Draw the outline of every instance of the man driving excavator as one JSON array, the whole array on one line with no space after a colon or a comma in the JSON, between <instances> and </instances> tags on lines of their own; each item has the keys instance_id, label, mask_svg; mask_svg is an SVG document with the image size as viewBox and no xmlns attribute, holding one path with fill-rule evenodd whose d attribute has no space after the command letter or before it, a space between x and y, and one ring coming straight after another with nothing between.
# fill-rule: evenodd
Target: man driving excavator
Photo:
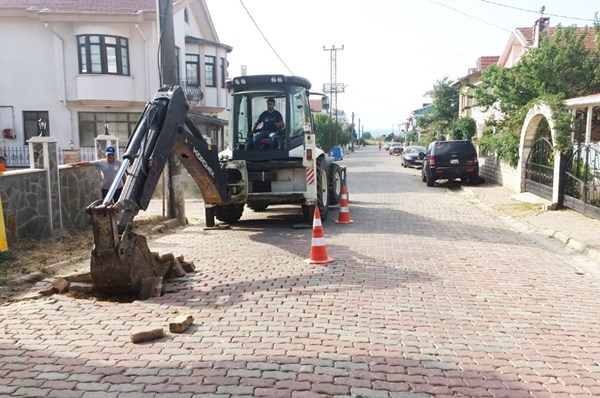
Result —
<instances>
[{"instance_id":1,"label":"man driving excavator","mask_svg":"<svg viewBox=\"0 0 600 398\"><path fill-rule=\"evenodd\" d=\"M251 133L248 138L246 145L246 149L260 149L261 144L263 139L269 138L270 140L268 147L273 149L277 149L277 132L285 126L281 113L275 109L275 99L270 96L267 100L267 110L261 113L255 124L253 125Z\"/></svg>"}]
</instances>

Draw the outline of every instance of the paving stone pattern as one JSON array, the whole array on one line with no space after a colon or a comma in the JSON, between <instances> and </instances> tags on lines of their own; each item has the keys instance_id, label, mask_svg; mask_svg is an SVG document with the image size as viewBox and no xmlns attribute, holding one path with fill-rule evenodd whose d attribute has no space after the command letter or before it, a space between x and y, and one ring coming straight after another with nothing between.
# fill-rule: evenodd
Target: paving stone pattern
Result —
<instances>
[{"instance_id":1,"label":"paving stone pattern","mask_svg":"<svg viewBox=\"0 0 600 398\"><path fill-rule=\"evenodd\" d=\"M309 255L311 230L290 228L299 221L297 208L271 209L258 214L248 210L240 223L230 230L206 230L197 222L150 243L153 250L181 254L196 264L196 272L168 284L165 296L126 304L56 295L46 299L7 304L0 307L0 396L61 397L333 397L337 396L414 398L435 397L584 397L600 396L600 280L579 271L523 233L518 233L444 184L429 189L420 180L419 170L400 168L400 158L367 147L346 157L352 225L335 224L337 209L324 224L328 255L338 260L330 265L307 265L303 260ZM169 319L190 314L195 322L186 332L135 345L128 340L132 329L168 327Z\"/></svg>"}]
</instances>

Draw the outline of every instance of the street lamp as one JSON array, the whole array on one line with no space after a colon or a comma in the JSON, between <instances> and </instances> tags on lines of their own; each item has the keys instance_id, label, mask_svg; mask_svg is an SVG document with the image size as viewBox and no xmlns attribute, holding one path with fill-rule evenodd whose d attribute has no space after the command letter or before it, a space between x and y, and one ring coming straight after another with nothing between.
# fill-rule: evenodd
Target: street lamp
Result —
<instances>
[{"instance_id":1,"label":"street lamp","mask_svg":"<svg viewBox=\"0 0 600 398\"><path fill-rule=\"evenodd\" d=\"M104 125L105 135L109 135L109 123L105 118L103 125Z\"/></svg>"},{"instance_id":2,"label":"street lamp","mask_svg":"<svg viewBox=\"0 0 600 398\"><path fill-rule=\"evenodd\" d=\"M47 127L47 122L45 119L41 118L37 121L39 133L38 137L39 136L43 136Z\"/></svg>"}]
</instances>

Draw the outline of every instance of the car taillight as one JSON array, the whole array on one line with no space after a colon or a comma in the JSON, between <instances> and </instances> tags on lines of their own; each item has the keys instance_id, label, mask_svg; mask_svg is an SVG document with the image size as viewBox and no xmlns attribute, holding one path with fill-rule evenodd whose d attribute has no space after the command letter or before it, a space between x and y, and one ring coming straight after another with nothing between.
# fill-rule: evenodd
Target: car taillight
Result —
<instances>
[{"instance_id":1,"label":"car taillight","mask_svg":"<svg viewBox=\"0 0 600 398\"><path fill-rule=\"evenodd\" d=\"M435 164L435 157L434 155L430 155L429 158L429 162L430 166L434 166Z\"/></svg>"},{"instance_id":2,"label":"car taillight","mask_svg":"<svg viewBox=\"0 0 600 398\"><path fill-rule=\"evenodd\" d=\"M473 161L474 164L478 164L478 159L477 155L475 155Z\"/></svg>"}]
</instances>

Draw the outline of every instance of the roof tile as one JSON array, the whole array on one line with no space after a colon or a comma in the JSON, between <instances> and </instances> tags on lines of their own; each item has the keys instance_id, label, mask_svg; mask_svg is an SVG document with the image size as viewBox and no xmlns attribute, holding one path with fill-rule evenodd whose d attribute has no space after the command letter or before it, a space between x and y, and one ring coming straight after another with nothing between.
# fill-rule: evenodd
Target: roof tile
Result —
<instances>
[{"instance_id":1,"label":"roof tile","mask_svg":"<svg viewBox=\"0 0 600 398\"><path fill-rule=\"evenodd\" d=\"M534 27L529 27L525 28L521 27L516 29L524 38L528 46L534 46ZM596 48L596 43L595 36L593 28L587 28L587 35L584 41L585 49L591 50ZM576 36L579 37L583 34L586 28L584 27L576 27L575 30ZM547 32L551 37L556 30L555 26L545 29L542 33Z\"/></svg>"},{"instance_id":2,"label":"roof tile","mask_svg":"<svg viewBox=\"0 0 600 398\"><path fill-rule=\"evenodd\" d=\"M42 10L51 13L90 13L113 14L136 14L140 12L156 12L156 0L0 0L0 9L27 10L27 9Z\"/></svg>"}]
</instances>

